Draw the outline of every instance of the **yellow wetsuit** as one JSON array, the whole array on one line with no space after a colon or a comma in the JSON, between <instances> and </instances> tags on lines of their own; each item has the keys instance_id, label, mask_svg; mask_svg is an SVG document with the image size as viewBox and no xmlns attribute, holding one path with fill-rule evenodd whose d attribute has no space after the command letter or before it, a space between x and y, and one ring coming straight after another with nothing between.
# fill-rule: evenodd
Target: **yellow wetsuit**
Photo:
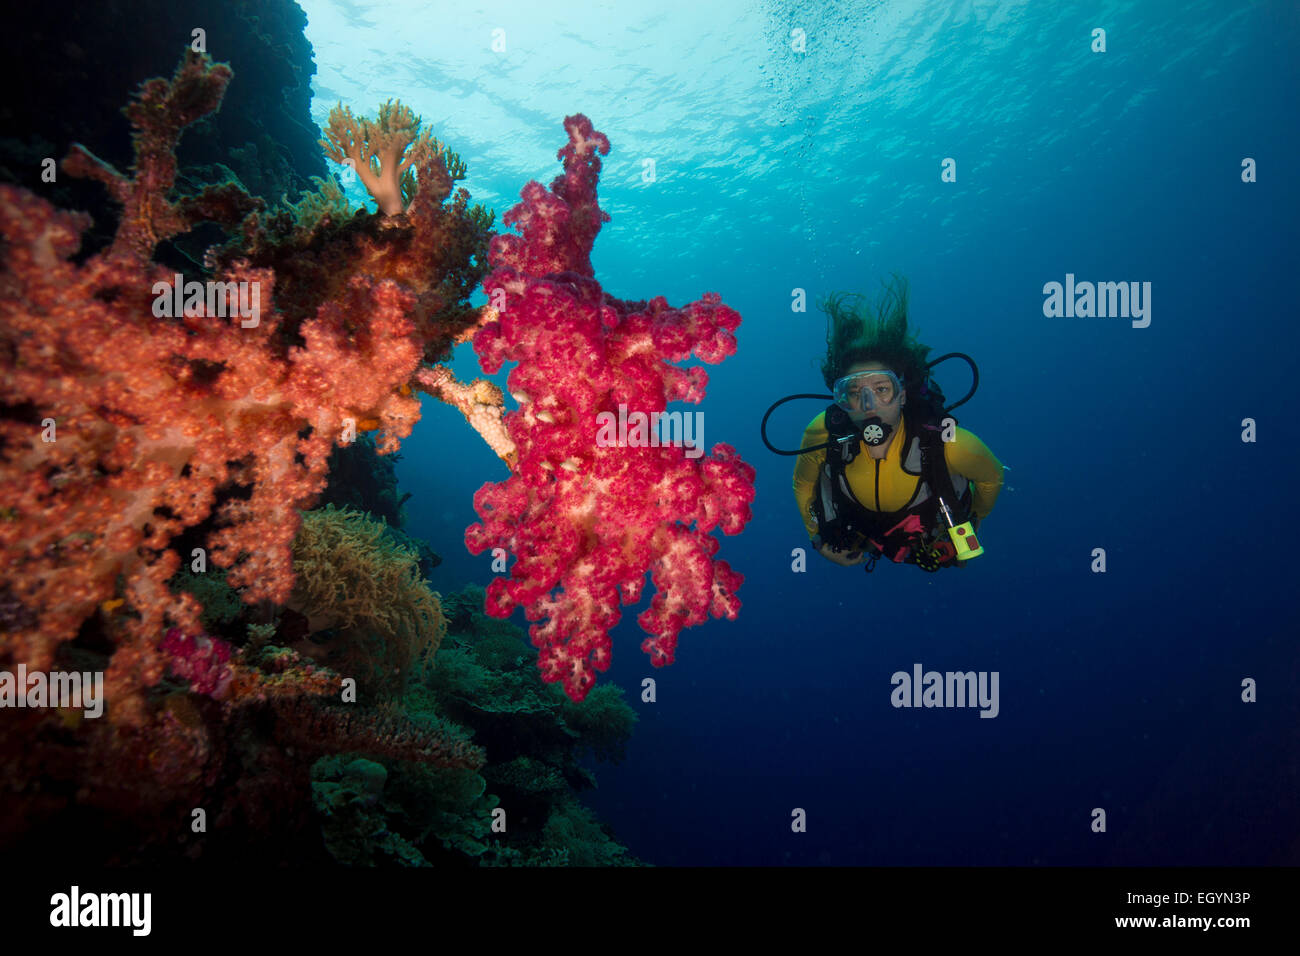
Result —
<instances>
[{"instance_id":1,"label":"yellow wetsuit","mask_svg":"<svg viewBox=\"0 0 1300 956\"><path fill-rule=\"evenodd\" d=\"M845 469L845 476L856 500L869 510L890 513L901 511L914 503L922 486L919 449L907 433L905 420L901 420L884 459L873 459L864 449ZM990 513L1001 489L1004 472L1002 464L979 438L968 430L956 427L954 441L943 444L946 463L953 480L959 498L970 483L973 513L982 520ZM826 449L797 457L793 483L794 493L800 514L811 537L817 534L818 527L813 505L820 470L825 461ZM806 428L801 447L820 445L828 441L823 411Z\"/></svg>"}]
</instances>

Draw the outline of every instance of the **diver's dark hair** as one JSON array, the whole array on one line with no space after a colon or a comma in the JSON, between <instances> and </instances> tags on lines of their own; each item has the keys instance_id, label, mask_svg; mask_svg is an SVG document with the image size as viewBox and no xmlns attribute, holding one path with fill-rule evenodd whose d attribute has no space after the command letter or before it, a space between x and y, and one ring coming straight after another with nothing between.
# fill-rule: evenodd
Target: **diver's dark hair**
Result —
<instances>
[{"instance_id":1,"label":"diver's dark hair","mask_svg":"<svg viewBox=\"0 0 1300 956\"><path fill-rule=\"evenodd\" d=\"M873 361L882 363L897 374L905 387L919 387L927 376L926 361L931 348L918 342L909 333L907 325L908 282L895 274L873 306L862 294L833 293L818 305L828 316L826 358L821 367L826 386L830 388L854 364Z\"/></svg>"}]
</instances>

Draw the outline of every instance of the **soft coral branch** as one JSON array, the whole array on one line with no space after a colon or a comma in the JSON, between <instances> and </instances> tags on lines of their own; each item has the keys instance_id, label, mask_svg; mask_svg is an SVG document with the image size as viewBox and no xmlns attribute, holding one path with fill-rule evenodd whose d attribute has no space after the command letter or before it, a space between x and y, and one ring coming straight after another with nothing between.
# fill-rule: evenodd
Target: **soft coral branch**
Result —
<instances>
[{"instance_id":1,"label":"soft coral branch","mask_svg":"<svg viewBox=\"0 0 1300 956\"><path fill-rule=\"evenodd\" d=\"M174 204L168 196L176 177L175 147L184 128L203 116L217 110L233 73L226 64L211 64L207 57L189 50L170 81L158 77L145 82L123 112L132 124L135 159L131 177L126 177L80 144L73 144L61 167L70 175L100 181L124 210L109 255L147 260L159 242L189 230L198 220L207 219L233 224L261 203L235 187L225 184L208 187L202 194Z\"/></svg>"},{"instance_id":2,"label":"soft coral branch","mask_svg":"<svg viewBox=\"0 0 1300 956\"><path fill-rule=\"evenodd\" d=\"M610 631L622 616L618 606L640 601L647 571L658 593L637 620L649 635L642 645L656 667L672 663L680 630L712 617L736 617L741 576L715 557L719 542L709 532L739 533L750 517L754 471L730 446L718 444L709 458L679 447L623 447L597 440L601 415L616 415L620 405L646 415L663 412L670 401L700 402L708 376L701 368L680 369L668 363L693 357L715 363L734 353L740 316L712 293L678 310L661 298L630 304L607 295L594 277L589 254L602 223L610 218L597 206L596 183L608 142L582 114L565 119L569 142L559 153L565 168L549 190L531 181L503 221L523 234L497 236L489 254L495 270L483 283L490 301L504 304L475 336L474 346L485 370L494 374L505 361L517 361L507 383L522 407L504 418L519 458L509 481L481 486L473 501L482 521L466 529L466 545L472 553L503 546L516 557L509 579L497 577L488 589L486 612L504 618L518 605L525 608L543 680L560 681L571 698L582 700L611 659Z\"/></svg>"},{"instance_id":3,"label":"soft coral branch","mask_svg":"<svg viewBox=\"0 0 1300 956\"><path fill-rule=\"evenodd\" d=\"M504 396L500 388L486 379L479 378L470 383L461 383L448 367L440 365L429 368L423 368L418 371L415 380L420 389L456 408L464 415L468 423L497 455L513 467L516 457L516 449L503 422Z\"/></svg>"}]
</instances>

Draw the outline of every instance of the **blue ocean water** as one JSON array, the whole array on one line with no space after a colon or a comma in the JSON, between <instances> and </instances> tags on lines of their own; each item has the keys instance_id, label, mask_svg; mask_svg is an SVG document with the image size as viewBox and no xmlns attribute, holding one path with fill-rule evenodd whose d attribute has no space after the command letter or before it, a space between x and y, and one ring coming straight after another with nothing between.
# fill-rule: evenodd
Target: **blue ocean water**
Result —
<instances>
[{"instance_id":1,"label":"blue ocean water","mask_svg":"<svg viewBox=\"0 0 1300 956\"><path fill-rule=\"evenodd\" d=\"M567 113L584 112L611 141L599 192L610 216L592 254L597 278L616 297L688 303L713 290L743 315L738 354L709 371L705 443L730 442L758 471L753 521L719 553L745 575L740 617L683 632L675 665L655 672L638 648L637 607L624 610L610 672L641 716L624 764L596 767L600 788L583 796L637 856L658 864L1275 864L1300 862L1298 656L1292 594L1297 558L1293 527L1297 427L1287 406L1299 342L1295 292L1300 6L1279 2L947 2L556 4L301 1L316 54L315 118L341 100L361 113L399 96L469 165L468 189L501 217L529 178L550 183ZM793 460L769 453L757 426L769 403L794 392L820 392L826 317L811 304L834 290L873 293L894 272L911 281L911 322L934 352L967 351L980 363L980 391L957 415L1011 469L995 510L979 531L987 553L962 571L934 574L882 561L871 575L810 556L806 572L792 571L792 551L808 544L790 489ZM464 551L474 489L507 473L455 410L426 401L425 417L401 451L411 528L444 556L432 583L443 592L490 580L489 558ZM890 706L893 672L925 669L999 672L1000 713ZM1151 282L1149 326L1121 318L1045 318L1043 286L1071 274L1079 281ZM773 417L773 442L794 448L819 404L786 405ZM950 400L965 392L969 374L955 361L938 370ZM480 374L471 348L462 346L453 365L462 379ZM657 680L657 702L640 702L640 681ZM806 811L807 832L791 832L795 808ZM1091 571L1095 548L1106 550L1106 573ZM1242 701L1244 679L1257 681L1257 702ZM1242 442L1243 419L1254 420L1258 440ZM1093 832L1094 808L1106 810L1106 832ZM807 292L809 309L791 310L795 289ZM1254 160L1258 181L1243 182L1243 160Z\"/></svg>"}]
</instances>

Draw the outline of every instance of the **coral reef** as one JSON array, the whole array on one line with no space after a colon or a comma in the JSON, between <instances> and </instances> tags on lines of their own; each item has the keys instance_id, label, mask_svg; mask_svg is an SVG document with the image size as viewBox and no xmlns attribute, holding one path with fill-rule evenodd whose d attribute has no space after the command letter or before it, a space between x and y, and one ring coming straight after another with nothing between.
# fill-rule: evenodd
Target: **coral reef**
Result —
<instances>
[{"instance_id":1,"label":"coral reef","mask_svg":"<svg viewBox=\"0 0 1300 956\"><path fill-rule=\"evenodd\" d=\"M112 239L88 256L78 256L79 236L91 221L13 186L0 186L0 489L0 666L105 672L105 719L84 719L80 711L27 711L0 723L1 783L14 823L0 835L9 846L39 839L45 849L80 831L78 857L126 862L170 857L190 810L204 808L214 830L242 837L209 842L196 835L181 852L213 858L227 852L265 852L270 859L313 858L294 840L312 833L308 770L317 756L352 751L447 767L481 767L482 752L445 728L375 707L341 702L342 677L314 660L281 645L274 612L293 592L292 550L301 515L324 485L331 450L368 431L377 434L376 451L391 453L419 416L410 381L429 345L412 318L425 291L455 286L424 258L405 265L418 225L383 232L373 244L392 273L421 274L419 290L366 272L355 258L314 308L288 323L277 302L277 275L237 255L238 241L276 258L276 239L261 225L276 218L232 181L188 191L177 189L176 143L186 126L217 109L232 78L230 69L189 51L172 77L145 82L125 112L134 132L135 165L127 175L75 145L61 168L104 185L123 210ZM160 244L206 221L236 231L192 296L190 278L152 259ZM414 616L394 625L399 669L406 647L426 647L441 625L428 589ZM445 223L439 235L462 251L484 242L482 219L457 236L468 217ZM439 218L432 186L412 200L423 222ZM330 212L317 208L316 241L328 259ZM422 330L441 343L457 336L424 313ZM449 274L474 274L473 265L449 255ZM392 671L392 649L386 646L373 665ZM236 594L246 610L236 615L229 604ZM447 309L467 309L448 292Z\"/></svg>"},{"instance_id":2,"label":"coral reef","mask_svg":"<svg viewBox=\"0 0 1300 956\"><path fill-rule=\"evenodd\" d=\"M481 243L482 228L441 208L450 186L439 152L427 158L406 226L366 246L368 258L347 260L311 313L298 313L290 327L276 303L281 277L224 247L205 297L180 300L181 279L149 260L155 245L205 219L238 226L240 241L277 262L283 251L263 228L259 205L230 183L172 199L175 145L184 127L217 108L232 77L229 68L189 51L171 80L148 80L125 112L134 129L135 165L129 178L75 145L63 169L102 182L124 208L113 243L78 265L73 258L86 217L62 212L23 190L0 185L0 233L4 239L4 294L0 302L0 353L7 369L0 386L4 520L0 522L0 575L6 581L3 659L46 670L58 649L103 607L114 611L98 623L116 645L107 677L115 722L141 717L140 690L158 683L165 664L156 645L169 626L200 634L199 605L187 590L167 588L181 561L169 544L188 528L207 523L206 551L246 602L286 603L293 587L291 548L300 514L323 488L330 452L360 431L377 431L379 452L392 452L420 416L411 382L431 341L444 344L464 330L439 328L421 302L442 283L433 247ZM317 235L323 257L333 262L329 240ZM393 275L422 277L413 289ZM379 275L364 271L367 262L383 266ZM462 224L467 235L450 241Z\"/></svg>"},{"instance_id":3,"label":"coral reef","mask_svg":"<svg viewBox=\"0 0 1300 956\"><path fill-rule=\"evenodd\" d=\"M232 652L227 689L190 684L221 673L212 667L188 670L176 685L166 680L153 690L139 719L130 725L83 719L75 712L29 710L11 713L0 724L0 782L9 812L0 828L0 842L9 852L71 853L87 863L163 862L182 855L213 861L283 863L321 858L320 829L311 807L311 766L320 757L347 752L404 763L476 771L483 766L484 752L468 743L465 732L446 724L378 709L339 704L340 677L286 648L271 645L253 653L241 648ZM175 640L175 652L220 667L220 653L205 652L203 642ZM189 824L194 808L205 810L207 833L190 833ZM87 652L73 650L79 666L96 666Z\"/></svg>"},{"instance_id":4,"label":"coral reef","mask_svg":"<svg viewBox=\"0 0 1300 956\"><path fill-rule=\"evenodd\" d=\"M409 313L425 362L443 362L456 342L467 341L481 324L480 310L468 305L468 298L487 270L487 249L495 216L479 205L470 205L468 191L453 184L465 175L463 162L423 132L407 157L418 175L407 168L403 179L409 204L387 213L351 210L333 180L317 180L318 192L306 194L298 203L247 215L231 242L210 251L205 261L216 271L245 262L252 268L273 270L276 277L276 301L286 335L293 335L323 304L343 296L352 277L359 275L396 282L413 297ZM402 107L417 128L420 122Z\"/></svg>"},{"instance_id":5,"label":"coral reef","mask_svg":"<svg viewBox=\"0 0 1300 956\"><path fill-rule=\"evenodd\" d=\"M389 773L382 764L362 758L327 757L317 761L312 770L312 794L315 807L322 820L322 830L327 851L337 860L351 865L374 866L382 863L415 866L427 863L413 844L388 828L380 802Z\"/></svg>"},{"instance_id":6,"label":"coral reef","mask_svg":"<svg viewBox=\"0 0 1300 956\"><path fill-rule=\"evenodd\" d=\"M484 590L473 586L445 598L450 630L424 686L410 684L402 711L449 739L473 737L485 750L482 767L463 768L411 763L381 755L380 760L359 760L359 754L323 758L312 767L313 799L330 854L341 862L360 865L608 866L640 863L575 798L576 791L596 785L592 774L580 761L585 754L603 760L620 760L637 718L616 687L600 686L582 703L571 702L557 687L542 683L521 630L482 613ZM506 813L504 831L493 832L492 812L499 808Z\"/></svg>"},{"instance_id":7,"label":"coral reef","mask_svg":"<svg viewBox=\"0 0 1300 956\"><path fill-rule=\"evenodd\" d=\"M4 657L43 670L101 604L122 601L110 628L118 645L106 676L117 719L130 719L140 711L126 699L162 677L157 644L168 622L187 632L200 631L197 601L166 586L181 561L167 546L173 537L218 509L219 524L207 541L212 560L248 600L286 601L293 582L289 548L298 525L298 511L322 488L330 446L346 436L349 421L374 421L383 433L382 448L395 447L419 416L418 401L399 390L418 366L421 350L406 314L411 295L392 282L355 275L341 301L327 303L299 330L306 345L285 350L278 338L270 272L238 268L222 277L221 303L237 289L265 306L252 324L236 315L208 316L201 307L170 318L158 307L174 277L148 260L154 244L217 207L226 210L227 189L173 202L167 198L175 169L170 150L184 125L218 105L230 71L189 53L171 81L148 81L128 113L136 131L137 163L129 181L76 146L64 167L104 181L125 206L114 243L79 265L71 260L85 217L56 211L39 198L12 187L0 186L0 233L4 238L4 295L0 302L0 350L7 368L0 385L1 480L7 509L0 527L0 573L30 624L5 634ZM218 491L237 486L245 490L218 503Z\"/></svg>"},{"instance_id":8,"label":"coral reef","mask_svg":"<svg viewBox=\"0 0 1300 956\"><path fill-rule=\"evenodd\" d=\"M0 666L105 673L106 719L67 710L28 710L0 723L0 785L9 809L0 844L120 863L190 858L378 864L603 864L636 862L575 802L574 791L595 784L585 759L620 760L636 718L615 687L591 688L609 660L609 630L651 577L658 592L640 619L654 664L671 663L680 628L737 613L740 576L718 560L714 528L733 535L748 521L754 471L729 448L607 447L596 440L595 415L629 406L648 414L703 397L707 375L671 365L691 356L716 363L734 351L739 316L712 294L679 310L660 299L630 304L606 295L593 277L589 252L604 219L594 192L606 141L583 116L568 118L563 173L548 191L531 182L506 220L522 234L492 238L493 214L469 202L463 162L394 100L369 119L335 109L323 145L354 168L380 209L351 209L331 178L291 203L279 186L293 179L272 137L252 128L230 156L182 169L175 156L183 132L221 108L233 71L189 49L171 77L145 81L126 108L134 160L128 172L74 144L60 167L66 178L99 184L121 212L112 236L88 233L93 221L12 184L0 187ZM420 391L456 406L513 473L474 496L482 520L465 533L473 553L502 545L516 557L510 578L448 597L446 610L424 580L437 555L404 533L392 458L420 416ZM443 364L454 344L471 341L488 373L518 361L508 381L522 408L506 416L502 390L484 379L460 383ZM539 666L516 628L494 619L526 607ZM509 812L508 836L489 826L495 810ZM493 308L468 305L480 282ZM185 830L200 809L210 829ZM373 508L381 521L335 503Z\"/></svg>"}]
</instances>

